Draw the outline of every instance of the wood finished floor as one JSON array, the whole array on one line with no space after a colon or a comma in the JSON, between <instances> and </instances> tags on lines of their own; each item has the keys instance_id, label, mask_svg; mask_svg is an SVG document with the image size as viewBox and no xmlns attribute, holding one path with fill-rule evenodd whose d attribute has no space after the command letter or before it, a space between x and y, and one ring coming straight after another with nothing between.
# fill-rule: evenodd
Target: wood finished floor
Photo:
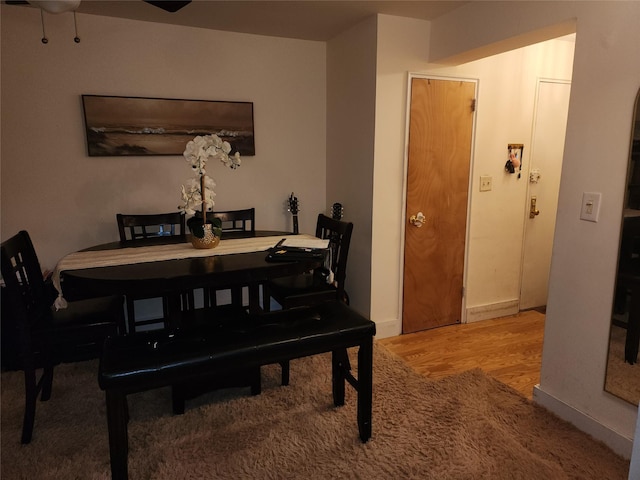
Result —
<instances>
[{"instance_id":1,"label":"wood finished floor","mask_svg":"<svg viewBox=\"0 0 640 480\"><path fill-rule=\"evenodd\" d=\"M437 379L456 374L474 368L480 368L486 373L517 390L531 400L534 385L539 384L545 315L539 311L529 310L516 315L466 324L453 325L420 332L377 340L377 342L406 361L414 370L428 378Z\"/></svg>"}]
</instances>

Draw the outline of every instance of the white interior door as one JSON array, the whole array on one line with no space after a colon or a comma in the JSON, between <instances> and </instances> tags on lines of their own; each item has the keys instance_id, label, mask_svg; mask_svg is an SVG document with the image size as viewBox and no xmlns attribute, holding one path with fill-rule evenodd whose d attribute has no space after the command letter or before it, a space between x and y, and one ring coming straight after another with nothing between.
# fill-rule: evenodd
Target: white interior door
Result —
<instances>
[{"instance_id":1,"label":"white interior door","mask_svg":"<svg viewBox=\"0 0 640 480\"><path fill-rule=\"evenodd\" d=\"M547 300L549 275L562 163L571 83L551 80L539 80L538 85L537 99L530 159L531 163L525 223L520 306L521 310L544 306ZM530 216L531 199L535 198L537 215Z\"/></svg>"}]
</instances>

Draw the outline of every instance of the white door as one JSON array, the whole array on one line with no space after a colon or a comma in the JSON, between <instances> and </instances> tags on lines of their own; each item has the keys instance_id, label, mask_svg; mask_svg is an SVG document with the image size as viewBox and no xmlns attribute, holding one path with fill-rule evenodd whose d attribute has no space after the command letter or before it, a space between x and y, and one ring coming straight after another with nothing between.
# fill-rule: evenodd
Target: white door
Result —
<instances>
[{"instance_id":1,"label":"white door","mask_svg":"<svg viewBox=\"0 0 640 480\"><path fill-rule=\"evenodd\" d=\"M568 110L570 90L571 85L567 82L548 80L540 80L538 84L537 101L533 131L530 161L530 173L525 223L520 308L522 310L545 306L548 293L548 282L554 233ZM535 199L535 210L540 212L536 215L530 215L531 199Z\"/></svg>"}]
</instances>

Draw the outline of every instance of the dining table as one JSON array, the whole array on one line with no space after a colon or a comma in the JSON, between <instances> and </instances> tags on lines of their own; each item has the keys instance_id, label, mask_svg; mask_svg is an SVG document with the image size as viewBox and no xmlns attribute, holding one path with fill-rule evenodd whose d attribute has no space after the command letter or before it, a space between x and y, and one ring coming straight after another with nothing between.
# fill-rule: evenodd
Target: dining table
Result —
<instances>
[{"instance_id":1,"label":"dining table","mask_svg":"<svg viewBox=\"0 0 640 480\"><path fill-rule=\"evenodd\" d=\"M65 256L58 263L53 275L53 282L59 294L56 304L64 306L65 301L113 294L163 296L169 296L169 313L180 309L179 293L188 290L202 288L228 288L234 286L249 287L249 311L255 313L260 311L259 286L274 278L300 274L322 266L324 261L316 254L285 261L269 261L266 256L270 248L286 243L293 245L311 245L319 239L310 235L278 231L224 232L219 245L212 249L194 249L189 240L189 235L182 237L157 237L131 242L119 241L96 245Z\"/></svg>"}]
</instances>

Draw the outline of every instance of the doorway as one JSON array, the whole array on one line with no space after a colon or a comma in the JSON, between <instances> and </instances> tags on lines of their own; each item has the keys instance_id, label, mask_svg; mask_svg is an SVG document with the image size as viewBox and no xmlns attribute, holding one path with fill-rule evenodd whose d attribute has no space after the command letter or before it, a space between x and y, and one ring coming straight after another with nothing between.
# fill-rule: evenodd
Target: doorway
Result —
<instances>
[{"instance_id":1,"label":"doorway","mask_svg":"<svg viewBox=\"0 0 640 480\"><path fill-rule=\"evenodd\" d=\"M462 322L463 295L471 157L477 83L473 81L412 77L410 81L410 103L404 252L403 310L402 314L403 334Z\"/></svg>"},{"instance_id":2,"label":"doorway","mask_svg":"<svg viewBox=\"0 0 640 480\"><path fill-rule=\"evenodd\" d=\"M520 311L547 306L548 284L563 156L571 83L566 81L539 79L537 88L535 114L533 126L527 201L523 241L522 266L520 297Z\"/></svg>"}]
</instances>

